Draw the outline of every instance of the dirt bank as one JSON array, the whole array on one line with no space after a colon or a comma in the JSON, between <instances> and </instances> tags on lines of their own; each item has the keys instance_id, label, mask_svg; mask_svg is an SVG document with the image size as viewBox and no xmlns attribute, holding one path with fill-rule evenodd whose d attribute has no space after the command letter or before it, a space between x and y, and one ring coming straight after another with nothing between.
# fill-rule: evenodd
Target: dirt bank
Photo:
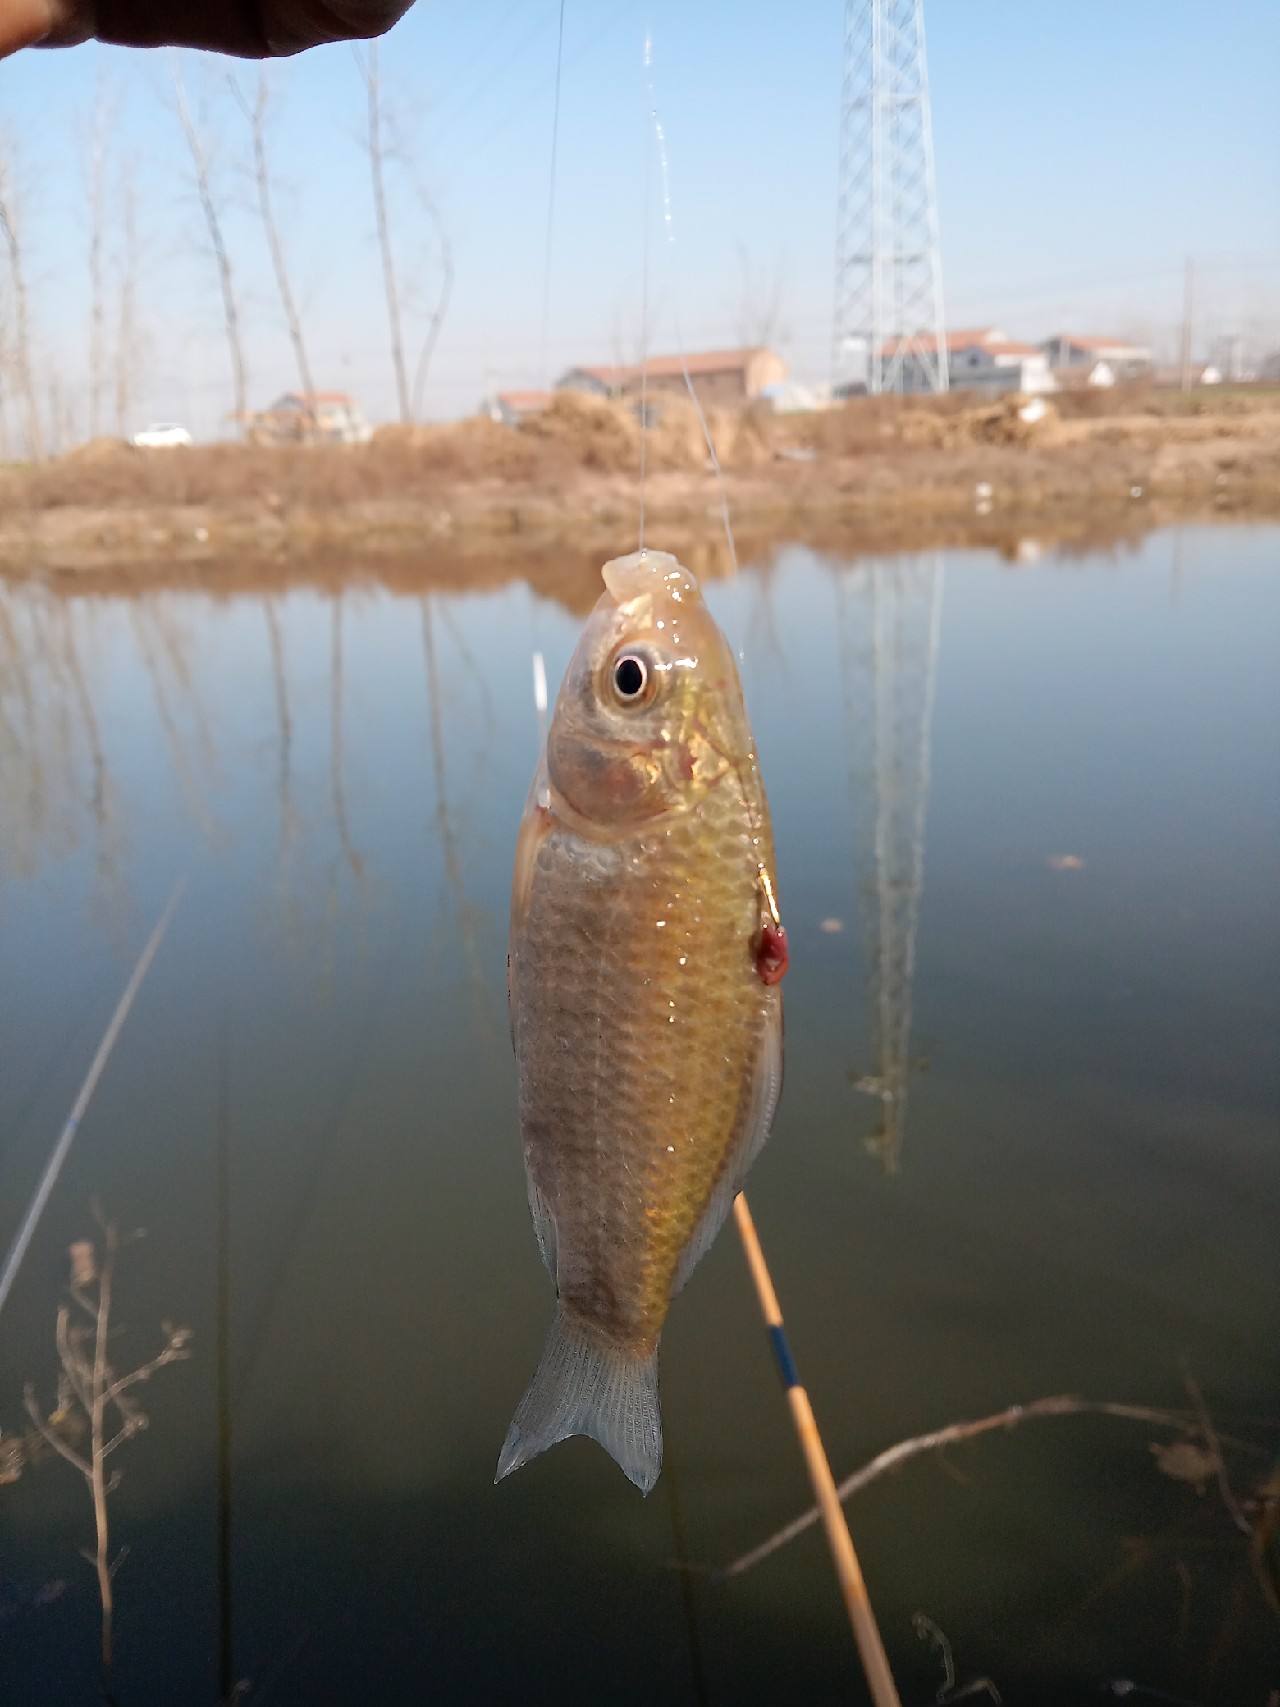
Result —
<instances>
[{"instance_id":1,"label":"dirt bank","mask_svg":"<svg viewBox=\"0 0 1280 1707\"><path fill-rule=\"evenodd\" d=\"M48 463L0 470L0 570L10 574L119 570L145 577L229 563L345 553L400 558L424 548L458 560L561 545L597 554L633 540L639 513L641 438L634 416L624 407L566 394L546 413L513 430L482 419L443 426L382 429L368 446L253 448L231 444L150 453L101 439ZM806 416L714 413L711 425L724 472L724 492L737 531L756 539L781 536L851 549L883 549L952 539L1124 531L1187 516L1280 516L1280 392L1238 390L1221 393L1066 394L1029 420L1016 399L976 405L959 393L938 401L857 400L837 410ZM645 505L649 536L680 547L720 528L722 494L691 407L668 403L645 448Z\"/></svg>"}]
</instances>

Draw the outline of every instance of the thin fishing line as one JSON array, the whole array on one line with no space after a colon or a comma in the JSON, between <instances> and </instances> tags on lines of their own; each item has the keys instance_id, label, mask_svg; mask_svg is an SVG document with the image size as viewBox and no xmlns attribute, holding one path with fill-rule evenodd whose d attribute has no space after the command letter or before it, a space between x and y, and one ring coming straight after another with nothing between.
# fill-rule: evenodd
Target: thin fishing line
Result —
<instances>
[{"instance_id":1,"label":"thin fishing line","mask_svg":"<svg viewBox=\"0 0 1280 1707\"><path fill-rule=\"evenodd\" d=\"M649 427L648 410L650 220L652 162L648 136L649 114L646 114L643 183L642 299L641 306L641 410L638 547L644 549L647 460ZM651 63L652 44L650 31L646 31L644 54L646 74Z\"/></svg>"},{"instance_id":2,"label":"thin fishing line","mask_svg":"<svg viewBox=\"0 0 1280 1707\"><path fill-rule=\"evenodd\" d=\"M565 0L560 0L557 41L556 67L544 256L544 264L538 369L541 382L545 389L548 379L546 360L548 335L553 222L557 171L559 118L560 114L564 30Z\"/></svg>"},{"instance_id":3,"label":"thin fishing line","mask_svg":"<svg viewBox=\"0 0 1280 1707\"><path fill-rule=\"evenodd\" d=\"M739 568L724 475L707 419L690 374L679 318L679 293L677 280L673 321L682 374L699 422L716 478L721 504L722 521L729 552L732 574L736 581ZM653 74L652 34L645 41L645 65L650 114L659 153L663 207L663 223L672 260L673 276L676 271L674 258L676 249L670 185L669 160L665 132L658 107Z\"/></svg>"},{"instance_id":4,"label":"thin fishing line","mask_svg":"<svg viewBox=\"0 0 1280 1707\"><path fill-rule=\"evenodd\" d=\"M558 155L558 137L562 82L565 0L560 0L559 7L551 147L544 249L544 264L537 377L540 385L547 390L549 377L547 362L553 229ZM526 579L525 590L529 608L529 623L532 640L536 695L540 669L542 673L542 696L545 703L545 673L539 641L537 605L532 588ZM544 702L539 719L540 750L545 743L546 725Z\"/></svg>"},{"instance_id":5,"label":"thin fishing line","mask_svg":"<svg viewBox=\"0 0 1280 1707\"><path fill-rule=\"evenodd\" d=\"M185 876L178 881L137 962L119 1001L9 1252L0 1280L0 1310L4 1305L30 1242L97 1085L122 1029L138 991L173 917L188 881Z\"/></svg>"}]
</instances>

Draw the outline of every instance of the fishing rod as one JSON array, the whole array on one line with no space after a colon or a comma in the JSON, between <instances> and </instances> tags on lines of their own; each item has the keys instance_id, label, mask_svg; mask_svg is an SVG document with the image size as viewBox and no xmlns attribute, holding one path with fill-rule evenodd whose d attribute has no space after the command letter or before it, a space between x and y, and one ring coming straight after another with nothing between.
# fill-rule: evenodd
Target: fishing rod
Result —
<instances>
[{"instance_id":1,"label":"fishing rod","mask_svg":"<svg viewBox=\"0 0 1280 1707\"><path fill-rule=\"evenodd\" d=\"M794 1425L824 1527L832 1559L875 1707L900 1707L900 1701L831 1468L806 1389L802 1385L792 1356L778 1299L745 1194L739 1193L734 1202L734 1215L787 1397Z\"/></svg>"},{"instance_id":2,"label":"fishing rod","mask_svg":"<svg viewBox=\"0 0 1280 1707\"><path fill-rule=\"evenodd\" d=\"M173 917L188 881L185 875L176 883L165 908L146 943L122 994L44 1172L9 1252L0 1279L0 1306L2 1310L35 1230L90 1101L142 983Z\"/></svg>"}]
</instances>

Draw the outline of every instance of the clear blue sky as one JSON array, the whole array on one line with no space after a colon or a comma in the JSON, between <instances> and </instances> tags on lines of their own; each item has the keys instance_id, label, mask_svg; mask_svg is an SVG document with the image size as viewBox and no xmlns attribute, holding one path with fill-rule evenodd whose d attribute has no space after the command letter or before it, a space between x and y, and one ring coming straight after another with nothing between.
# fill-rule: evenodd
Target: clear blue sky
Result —
<instances>
[{"instance_id":1,"label":"clear blue sky","mask_svg":"<svg viewBox=\"0 0 1280 1707\"><path fill-rule=\"evenodd\" d=\"M381 47L387 94L454 240L458 281L427 398L430 415L471 411L487 386L530 385L574 362L634 353L639 335L649 129L641 45L652 27L657 97L670 148L675 248L662 237L656 164L649 179L654 344L671 345L677 315L688 346L741 342L747 274L758 298L781 280L778 343L801 377L824 377L829 339L842 23L840 1L687 5L670 0L567 0L546 363L539 360L558 0L420 0ZM947 312L951 325L998 323L1017 336L1041 337L1059 326L1138 334L1171 347L1180 313L1183 257L1196 257L1198 319L1205 338L1237 328L1280 344L1280 7L1272 0L1128 0L1121 5L1094 0L925 0ZM138 418L181 417L208 434L231 405L218 295L167 90L168 56L88 46L66 52L24 53L0 66L0 146L17 149L42 365L73 404L83 396L88 313L83 143L99 88L112 109L111 168L136 155L143 199L146 348ZM272 159L318 384L356 390L375 419L394 412L366 159L360 145L364 97L350 48L325 48L273 67ZM248 137L224 85L230 69L250 88L255 68L185 54L187 86L205 101L218 146L234 266L245 303L252 401L263 403L296 379L243 164ZM397 241L406 277L434 283L425 227L407 182L393 187Z\"/></svg>"}]
</instances>

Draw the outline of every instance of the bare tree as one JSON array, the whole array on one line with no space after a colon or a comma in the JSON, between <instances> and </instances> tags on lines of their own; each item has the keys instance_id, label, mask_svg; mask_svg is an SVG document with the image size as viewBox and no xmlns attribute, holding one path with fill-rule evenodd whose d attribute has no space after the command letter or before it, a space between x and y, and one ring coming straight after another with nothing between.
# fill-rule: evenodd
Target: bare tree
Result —
<instances>
[{"instance_id":1,"label":"bare tree","mask_svg":"<svg viewBox=\"0 0 1280 1707\"><path fill-rule=\"evenodd\" d=\"M407 424L412 420L411 404L404 355L400 312L385 195L384 170L388 150L383 134L376 43L371 45L364 59L357 58L367 95L367 147L370 159L373 193L390 329L391 349L401 421Z\"/></svg>"},{"instance_id":2,"label":"bare tree","mask_svg":"<svg viewBox=\"0 0 1280 1707\"><path fill-rule=\"evenodd\" d=\"M116 260L118 281L114 383L114 402L117 433L122 438L127 436L134 395L138 362L137 282L139 259L136 177L136 159L130 158L122 169L119 196L119 246Z\"/></svg>"},{"instance_id":3,"label":"bare tree","mask_svg":"<svg viewBox=\"0 0 1280 1707\"><path fill-rule=\"evenodd\" d=\"M9 364L24 420L27 455L37 461L44 457L44 445L31 359L31 331L18 199L3 144L0 144L0 234L8 254L10 291L12 298L13 323L9 341Z\"/></svg>"},{"instance_id":4,"label":"bare tree","mask_svg":"<svg viewBox=\"0 0 1280 1707\"><path fill-rule=\"evenodd\" d=\"M435 201L414 173L410 172L415 192L433 228L440 252L441 280L439 291L427 309L428 318L426 333L416 367L413 394L413 407L415 418L421 419L426 379L452 295L455 272L451 241Z\"/></svg>"},{"instance_id":5,"label":"bare tree","mask_svg":"<svg viewBox=\"0 0 1280 1707\"><path fill-rule=\"evenodd\" d=\"M209 148L191 112L182 78L179 60L176 51L171 54L171 75L178 114L192 159L198 196L216 262L223 305L225 326L232 371L236 421L239 432L244 431L247 408L245 366L238 308L230 260L223 231L222 221L212 187Z\"/></svg>"},{"instance_id":6,"label":"bare tree","mask_svg":"<svg viewBox=\"0 0 1280 1707\"><path fill-rule=\"evenodd\" d=\"M268 83L266 73L260 72L255 103L250 107L234 77L230 79L232 91L251 128L255 178L259 206L278 289L297 363L302 390L309 395L315 390L305 346L301 323L288 276L283 245L272 207L270 174L266 150L265 123L268 101Z\"/></svg>"},{"instance_id":7,"label":"bare tree","mask_svg":"<svg viewBox=\"0 0 1280 1707\"><path fill-rule=\"evenodd\" d=\"M99 83L87 143L87 193L89 224L89 274L90 296L89 359L89 434L95 438L100 432L106 368L104 247L106 219L106 139L110 118L105 90Z\"/></svg>"}]
</instances>

